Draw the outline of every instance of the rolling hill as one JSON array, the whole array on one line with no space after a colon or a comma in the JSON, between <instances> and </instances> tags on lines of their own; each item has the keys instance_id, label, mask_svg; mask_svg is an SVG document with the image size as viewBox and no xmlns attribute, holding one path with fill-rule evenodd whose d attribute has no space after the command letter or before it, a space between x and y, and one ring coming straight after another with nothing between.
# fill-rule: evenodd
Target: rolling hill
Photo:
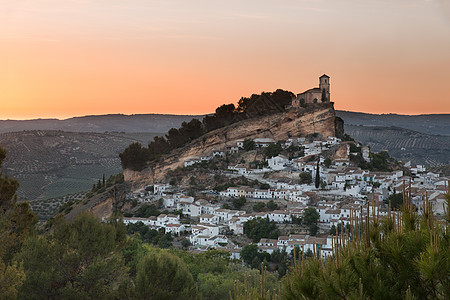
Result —
<instances>
[{"instance_id":1,"label":"rolling hill","mask_svg":"<svg viewBox=\"0 0 450 300\"><path fill-rule=\"evenodd\" d=\"M7 157L3 166L3 171L20 181L20 187L18 193L19 198L34 199L52 198L85 190L89 190L96 181L102 178L103 174L107 177L122 171L118 154L124 150L130 143L139 142L145 145L155 136L162 133L123 133L111 132L107 133L75 132L40 130L34 130L0 134L0 143L7 152Z\"/></svg>"},{"instance_id":2,"label":"rolling hill","mask_svg":"<svg viewBox=\"0 0 450 300\"><path fill-rule=\"evenodd\" d=\"M430 135L415 131L398 127L366 126L344 125L345 132L357 141L361 142L365 145L370 146L371 151L378 152L387 150L389 154L399 160L406 162L410 161L414 164L423 164L430 167L443 166L441 165L450 164L450 136Z\"/></svg>"},{"instance_id":3,"label":"rolling hill","mask_svg":"<svg viewBox=\"0 0 450 300\"><path fill-rule=\"evenodd\" d=\"M176 128L180 127L182 122L189 121L194 118L202 119L204 115L176 115L154 114L136 114L132 115L118 114L109 114L107 115L97 115L77 117L62 120L56 119L11 120L0 120L0 133L15 132L26 130L59 130L73 132L107 132L111 131L118 132L129 132L133 133L146 132L158 132L165 133L171 128Z\"/></svg>"},{"instance_id":4,"label":"rolling hill","mask_svg":"<svg viewBox=\"0 0 450 300\"><path fill-rule=\"evenodd\" d=\"M337 110L336 115L342 118L347 125L381 126L386 127L391 127L391 126L404 128L430 135L441 135L450 136L450 114L435 114L413 115L383 114L372 114Z\"/></svg>"}]
</instances>

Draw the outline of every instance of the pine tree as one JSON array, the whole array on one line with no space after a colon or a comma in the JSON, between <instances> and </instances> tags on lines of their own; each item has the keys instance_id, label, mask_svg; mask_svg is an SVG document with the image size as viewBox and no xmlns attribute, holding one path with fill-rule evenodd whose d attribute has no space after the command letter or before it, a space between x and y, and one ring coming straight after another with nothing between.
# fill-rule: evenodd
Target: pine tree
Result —
<instances>
[{"instance_id":1,"label":"pine tree","mask_svg":"<svg viewBox=\"0 0 450 300\"><path fill-rule=\"evenodd\" d=\"M334 255L329 259L320 259L318 254L313 258L299 260L292 270L284 279L283 299L406 299L424 299L450 299L450 261L450 241L448 233L450 217L448 209L443 220L438 220L433 214L431 204L427 199L419 215L414 208L411 195L407 195L402 212L391 213L384 219L380 220L374 215L371 219L367 215L361 220L351 220L350 231L345 227L334 241ZM447 208L450 201L450 194L447 192Z\"/></svg>"}]
</instances>

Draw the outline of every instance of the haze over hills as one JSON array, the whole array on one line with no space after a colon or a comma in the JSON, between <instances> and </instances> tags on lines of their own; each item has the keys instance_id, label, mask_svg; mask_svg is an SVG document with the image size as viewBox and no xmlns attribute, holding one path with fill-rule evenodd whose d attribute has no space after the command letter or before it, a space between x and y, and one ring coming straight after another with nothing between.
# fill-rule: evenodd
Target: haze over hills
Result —
<instances>
[{"instance_id":1,"label":"haze over hills","mask_svg":"<svg viewBox=\"0 0 450 300\"><path fill-rule=\"evenodd\" d=\"M58 119L43 119L21 120L0 120L0 133L21 131L26 130L58 130L74 132L104 132L108 131L121 132L158 132L162 133L166 132L171 128L176 128L180 127L182 122L189 121L194 118L202 119L204 115L181 115L159 114L135 114L131 115L119 114L108 114L106 115L91 115L60 120Z\"/></svg>"},{"instance_id":2,"label":"haze over hills","mask_svg":"<svg viewBox=\"0 0 450 300\"><path fill-rule=\"evenodd\" d=\"M450 114L434 114L412 115L386 114L371 114L358 112L342 111L337 110L336 115L342 118L346 125L382 126L388 127L392 126L404 128L431 135L445 135L450 136Z\"/></svg>"},{"instance_id":3,"label":"haze over hills","mask_svg":"<svg viewBox=\"0 0 450 300\"><path fill-rule=\"evenodd\" d=\"M0 133L28 130L59 130L75 132L103 132L107 131L128 132L166 132L171 128L178 128L185 121L189 121L193 118L202 119L205 115L182 115L160 114L135 114L131 115L119 114L109 114L107 115L96 115L77 117L62 120L56 119L11 120L0 120ZM346 125L383 126L387 127L394 126L404 128L431 135L446 135L450 136L450 114L403 115L395 114L374 114L336 110L336 115L342 118Z\"/></svg>"},{"instance_id":4,"label":"haze over hills","mask_svg":"<svg viewBox=\"0 0 450 300\"><path fill-rule=\"evenodd\" d=\"M336 111L336 115L342 118L344 121L345 132L355 139L370 147L372 151L377 152L387 150L389 154L397 159L405 162L410 161L414 164L423 164L429 167L441 166L450 163L450 114L405 115L391 114L370 114L357 112L341 111Z\"/></svg>"},{"instance_id":5,"label":"haze over hills","mask_svg":"<svg viewBox=\"0 0 450 300\"><path fill-rule=\"evenodd\" d=\"M429 135L415 131L398 127L368 126L344 125L345 131L349 135L356 140L370 147L371 151L375 152L379 152L387 150L389 154L399 160L406 162L411 161L412 164L422 164L431 167L435 167L450 164L450 136Z\"/></svg>"}]
</instances>

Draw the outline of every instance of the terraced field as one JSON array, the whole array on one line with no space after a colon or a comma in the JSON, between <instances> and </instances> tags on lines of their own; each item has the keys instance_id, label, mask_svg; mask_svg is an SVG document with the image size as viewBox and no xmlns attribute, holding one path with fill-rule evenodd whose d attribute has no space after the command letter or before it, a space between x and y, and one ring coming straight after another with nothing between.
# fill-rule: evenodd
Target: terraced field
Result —
<instances>
[{"instance_id":1,"label":"terraced field","mask_svg":"<svg viewBox=\"0 0 450 300\"><path fill-rule=\"evenodd\" d=\"M139 142L146 145L155 136L161 133L116 133L112 132L102 133L90 133L55 131L46 131L38 130L7 133L0 134L0 143L7 151L7 157L3 166L4 172L18 180L21 185L18 192L19 198L31 200L53 198L82 191L91 189L92 185L105 174L106 177L121 172L120 160L118 156L131 142Z\"/></svg>"},{"instance_id":2,"label":"terraced field","mask_svg":"<svg viewBox=\"0 0 450 300\"><path fill-rule=\"evenodd\" d=\"M395 127L367 126L363 126L345 125L345 132L356 140L361 142L366 145L370 146L371 150L377 152L387 150L391 156L405 162L410 161L415 164L424 164L430 167L443 166L441 165L450 164L450 136L429 135L406 129Z\"/></svg>"}]
</instances>

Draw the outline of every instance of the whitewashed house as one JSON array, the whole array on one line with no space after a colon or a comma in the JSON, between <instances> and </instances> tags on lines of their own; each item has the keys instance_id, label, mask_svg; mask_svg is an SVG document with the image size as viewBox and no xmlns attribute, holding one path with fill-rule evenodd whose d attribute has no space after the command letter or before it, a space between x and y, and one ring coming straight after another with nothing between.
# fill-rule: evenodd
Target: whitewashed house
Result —
<instances>
[{"instance_id":1,"label":"whitewashed house","mask_svg":"<svg viewBox=\"0 0 450 300\"><path fill-rule=\"evenodd\" d=\"M280 210L275 210L275 211L268 213L269 220L278 223L289 223L293 220L292 219L288 211Z\"/></svg>"},{"instance_id":2,"label":"whitewashed house","mask_svg":"<svg viewBox=\"0 0 450 300\"><path fill-rule=\"evenodd\" d=\"M168 184L154 184L154 193L159 195L163 195L164 193L170 189L170 185Z\"/></svg>"},{"instance_id":3,"label":"whitewashed house","mask_svg":"<svg viewBox=\"0 0 450 300\"><path fill-rule=\"evenodd\" d=\"M275 143L275 140L271 138L258 138L254 139L255 144L257 147L264 148L268 147L269 145Z\"/></svg>"},{"instance_id":4,"label":"whitewashed house","mask_svg":"<svg viewBox=\"0 0 450 300\"><path fill-rule=\"evenodd\" d=\"M276 170L276 171L285 169L290 163L290 161L287 156L281 155L277 155L279 156L272 157L268 159L267 160L269 169Z\"/></svg>"},{"instance_id":5,"label":"whitewashed house","mask_svg":"<svg viewBox=\"0 0 450 300\"><path fill-rule=\"evenodd\" d=\"M186 226L183 224L168 224L163 228L165 229L165 233L170 233L178 236L186 230Z\"/></svg>"},{"instance_id":6,"label":"whitewashed house","mask_svg":"<svg viewBox=\"0 0 450 300\"><path fill-rule=\"evenodd\" d=\"M200 218L200 223L211 224L216 224L216 226L219 222L219 220L217 216L212 214L203 214L205 215L200 215L199 220Z\"/></svg>"}]
</instances>

